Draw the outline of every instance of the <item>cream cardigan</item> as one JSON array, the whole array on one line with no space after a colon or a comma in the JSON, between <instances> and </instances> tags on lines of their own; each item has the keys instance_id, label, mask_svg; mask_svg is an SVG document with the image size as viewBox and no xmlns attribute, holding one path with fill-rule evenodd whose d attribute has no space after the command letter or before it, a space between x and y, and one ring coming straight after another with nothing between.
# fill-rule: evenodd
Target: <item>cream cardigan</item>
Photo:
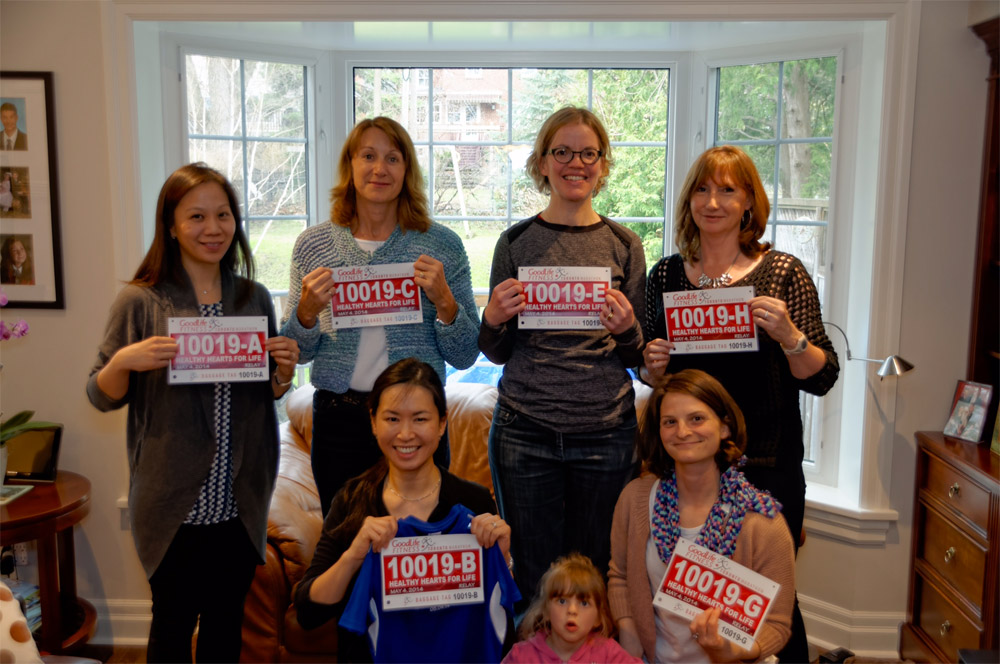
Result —
<instances>
[{"instance_id":1,"label":"cream cardigan","mask_svg":"<svg viewBox=\"0 0 1000 664\"><path fill-rule=\"evenodd\" d=\"M645 475L627 484L620 496L615 509L611 534L611 557L609 575L609 603L615 621L630 617L635 621L646 660L656 662L656 631L652 598L645 562L646 545L650 534L649 497L657 476ZM747 512L731 559L780 584L781 588L758 635L761 660L779 651L789 639L794 595L794 549L787 525L780 514L774 520L755 512Z\"/></svg>"}]
</instances>

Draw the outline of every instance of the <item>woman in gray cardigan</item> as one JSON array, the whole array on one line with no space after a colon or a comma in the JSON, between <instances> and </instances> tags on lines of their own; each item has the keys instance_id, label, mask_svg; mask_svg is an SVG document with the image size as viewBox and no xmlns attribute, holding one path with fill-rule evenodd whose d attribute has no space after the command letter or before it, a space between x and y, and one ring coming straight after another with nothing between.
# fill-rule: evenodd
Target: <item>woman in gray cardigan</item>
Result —
<instances>
[{"instance_id":1,"label":"woman in gray cardigan","mask_svg":"<svg viewBox=\"0 0 1000 664\"><path fill-rule=\"evenodd\" d=\"M128 405L127 441L130 475L129 506L135 544L152 589L152 620L147 655L150 662L190 662L193 628L199 624L197 661L239 661L243 603L258 564L263 560L268 506L277 470L277 423L273 400L288 390L299 355L296 341L275 335L274 312L267 289L252 280L255 265L242 230L237 195L224 176L202 164L192 164L176 170L162 187L158 201L155 239L132 281L123 289L112 306L105 335L87 385L88 397L102 412ZM168 334L169 318L235 316L266 316L268 337L263 347L270 355L269 382L168 384L167 371L179 345Z\"/></svg>"}]
</instances>

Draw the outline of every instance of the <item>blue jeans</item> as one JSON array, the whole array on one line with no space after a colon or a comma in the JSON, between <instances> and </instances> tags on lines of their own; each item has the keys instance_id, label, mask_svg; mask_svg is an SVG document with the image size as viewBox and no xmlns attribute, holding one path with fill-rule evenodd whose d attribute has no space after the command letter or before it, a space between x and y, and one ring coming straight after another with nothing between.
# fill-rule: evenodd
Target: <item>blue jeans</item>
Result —
<instances>
[{"instance_id":1,"label":"blue jeans","mask_svg":"<svg viewBox=\"0 0 1000 664\"><path fill-rule=\"evenodd\" d=\"M512 528L512 555L514 562L514 578L526 602L535 594L540 578L557 557L575 551L588 555L601 572L606 574L610 557L610 533L614 508L620 493L633 474L636 425L634 409L623 424L615 428L581 433L565 433L551 430L497 404L489 436L489 459L495 492L501 515Z\"/></svg>"}]
</instances>

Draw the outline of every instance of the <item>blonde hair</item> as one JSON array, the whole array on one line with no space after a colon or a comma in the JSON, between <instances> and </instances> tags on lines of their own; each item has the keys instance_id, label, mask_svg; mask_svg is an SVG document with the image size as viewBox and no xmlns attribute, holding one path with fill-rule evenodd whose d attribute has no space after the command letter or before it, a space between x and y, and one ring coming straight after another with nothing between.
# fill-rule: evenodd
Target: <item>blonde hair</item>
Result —
<instances>
[{"instance_id":1,"label":"blonde hair","mask_svg":"<svg viewBox=\"0 0 1000 664\"><path fill-rule=\"evenodd\" d=\"M353 229L357 221L357 208L356 193L353 177L352 160L358 149L364 132L372 128L383 131L397 150L402 153L405 170L403 185L398 198L397 218L400 229L426 232L432 223L416 151L408 133L396 120L382 116L359 121L345 140L338 163L338 182L330 192L331 208L330 219L336 224Z\"/></svg>"},{"instance_id":2,"label":"blonde hair","mask_svg":"<svg viewBox=\"0 0 1000 664\"><path fill-rule=\"evenodd\" d=\"M770 211L770 204L754 163L744 151L737 147L726 145L709 148L697 158L689 170L675 205L675 242L683 258L690 263L696 263L700 257L700 240L699 231L692 217L690 203L695 189L710 179L728 175L746 192L751 204L749 219L744 215L738 238L741 252L752 259L770 248L770 243L762 243L758 240L763 236Z\"/></svg>"},{"instance_id":3,"label":"blonde hair","mask_svg":"<svg viewBox=\"0 0 1000 664\"><path fill-rule=\"evenodd\" d=\"M540 129L531 152L526 162L526 171L533 180L539 192L549 194L551 190L547 177L542 174L540 169L541 163L557 131L565 126L579 124L589 127L597 136L599 144L598 149L602 150L602 171L592 195L598 194L606 183L613 162L609 138L606 130L598 117L588 109L576 107L564 107L548 117Z\"/></svg>"},{"instance_id":4,"label":"blonde hair","mask_svg":"<svg viewBox=\"0 0 1000 664\"><path fill-rule=\"evenodd\" d=\"M603 576L587 556L574 552L558 559L552 563L539 582L538 592L524 616L520 628L520 637L525 640L531 638L540 630L551 631L551 624L548 614L547 606L550 600L559 597L575 597L592 601L597 609L599 619L591 631L607 638L614 637L615 625L611 614Z\"/></svg>"}]
</instances>

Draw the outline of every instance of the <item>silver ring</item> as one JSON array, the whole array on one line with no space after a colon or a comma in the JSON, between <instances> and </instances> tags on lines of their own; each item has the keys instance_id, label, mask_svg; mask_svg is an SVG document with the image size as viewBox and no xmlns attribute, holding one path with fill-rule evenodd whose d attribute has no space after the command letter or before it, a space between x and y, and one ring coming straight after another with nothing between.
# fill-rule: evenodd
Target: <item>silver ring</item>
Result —
<instances>
[{"instance_id":1,"label":"silver ring","mask_svg":"<svg viewBox=\"0 0 1000 664\"><path fill-rule=\"evenodd\" d=\"M699 635L698 633L694 633L693 632L692 637L694 640L698 640L699 639Z\"/></svg>"},{"instance_id":2,"label":"silver ring","mask_svg":"<svg viewBox=\"0 0 1000 664\"><path fill-rule=\"evenodd\" d=\"M767 310L764 310L763 315L764 320L768 319L769 313Z\"/></svg>"},{"instance_id":3,"label":"silver ring","mask_svg":"<svg viewBox=\"0 0 1000 664\"><path fill-rule=\"evenodd\" d=\"M498 523L497 521L493 521L491 525L491 529L493 529L497 527Z\"/></svg>"}]
</instances>

